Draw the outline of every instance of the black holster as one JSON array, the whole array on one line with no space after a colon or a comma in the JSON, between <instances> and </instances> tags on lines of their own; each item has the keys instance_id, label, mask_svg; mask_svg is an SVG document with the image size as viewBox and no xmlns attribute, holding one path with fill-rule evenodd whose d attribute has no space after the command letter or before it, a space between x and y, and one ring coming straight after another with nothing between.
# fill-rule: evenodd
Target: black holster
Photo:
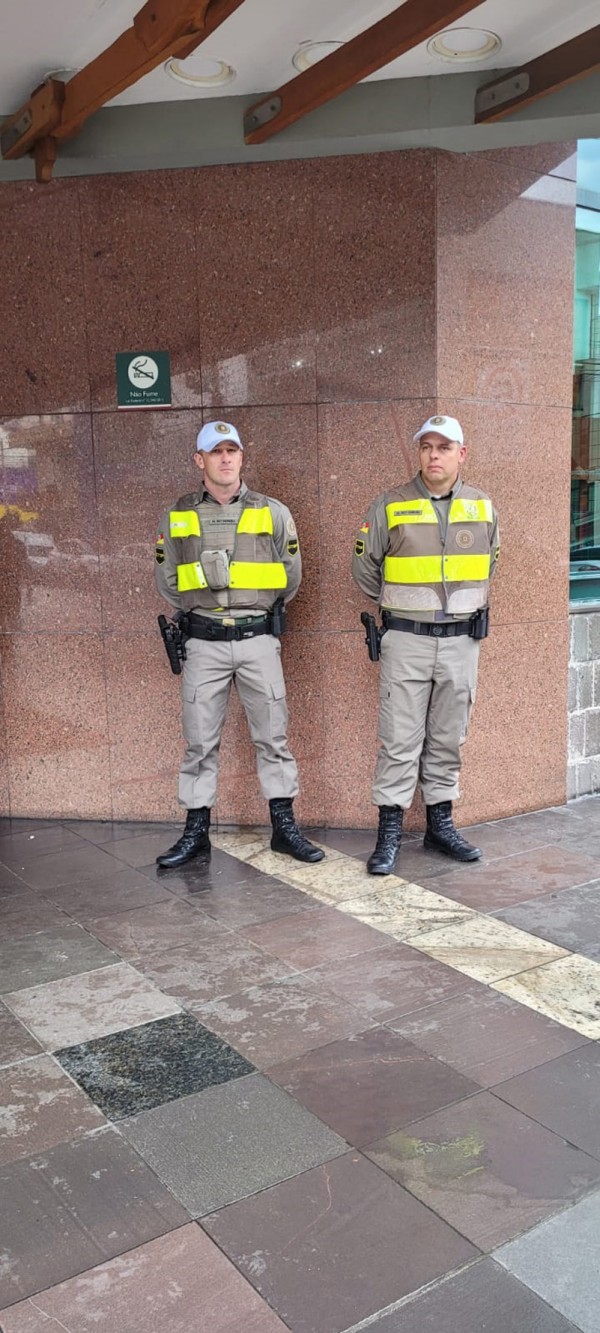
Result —
<instances>
[{"instance_id":1,"label":"black holster","mask_svg":"<svg viewBox=\"0 0 600 1333\"><path fill-rule=\"evenodd\" d=\"M186 635L184 631L185 621L184 617L176 621L168 621L164 615L158 615L158 624L172 672L177 675L181 674L182 667L181 663L186 660Z\"/></svg>"},{"instance_id":2,"label":"black holster","mask_svg":"<svg viewBox=\"0 0 600 1333\"><path fill-rule=\"evenodd\" d=\"M486 638L489 633L489 607L478 610L470 619L469 637L479 641Z\"/></svg>"},{"instance_id":3,"label":"black holster","mask_svg":"<svg viewBox=\"0 0 600 1333\"><path fill-rule=\"evenodd\" d=\"M365 630L365 640L368 650L369 659L374 662L378 661L380 657L380 651L381 637L385 631L377 626L376 622L373 616L366 612L362 612L360 618Z\"/></svg>"}]
</instances>

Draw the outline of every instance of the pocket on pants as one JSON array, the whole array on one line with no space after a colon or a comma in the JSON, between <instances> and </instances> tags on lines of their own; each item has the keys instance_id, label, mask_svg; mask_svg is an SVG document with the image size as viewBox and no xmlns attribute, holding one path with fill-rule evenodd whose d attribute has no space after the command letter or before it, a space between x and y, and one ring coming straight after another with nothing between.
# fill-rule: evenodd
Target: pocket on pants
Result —
<instances>
[{"instance_id":1,"label":"pocket on pants","mask_svg":"<svg viewBox=\"0 0 600 1333\"><path fill-rule=\"evenodd\" d=\"M270 720L270 732L272 740L278 742L285 742L287 734L288 714L285 682L281 680L270 684L269 712Z\"/></svg>"},{"instance_id":2,"label":"pocket on pants","mask_svg":"<svg viewBox=\"0 0 600 1333\"><path fill-rule=\"evenodd\" d=\"M182 718L184 738L190 743L196 745L201 741L200 711L197 704L197 687L183 681L182 688Z\"/></svg>"}]
</instances>

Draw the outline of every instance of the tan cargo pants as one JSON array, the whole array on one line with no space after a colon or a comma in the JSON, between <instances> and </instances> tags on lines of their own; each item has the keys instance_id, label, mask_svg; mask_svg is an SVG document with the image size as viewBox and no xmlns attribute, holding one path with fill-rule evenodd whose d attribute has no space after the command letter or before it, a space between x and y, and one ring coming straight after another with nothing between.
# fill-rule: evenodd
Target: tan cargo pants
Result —
<instances>
[{"instance_id":1,"label":"tan cargo pants","mask_svg":"<svg viewBox=\"0 0 600 1333\"><path fill-rule=\"evenodd\" d=\"M465 739L475 696L480 643L467 636L439 638L388 630L381 640L380 706L378 734L379 742L372 801L377 805L398 805L405 809L410 808L419 779L426 805L457 799L459 792L459 773L461 765L461 747Z\"/></svg>"},{"instance_id":2,"label":"tan cargo pants","mask_svg":"<svg viewBox=\"0 0 600 1333\"><path fill-rule=\"evenodd\" d=\"M237 642L219 642L191 639L186 644L187 658L183 666L183 731L187 745L179 779L179 802L185 808L213 807L216 796L220 743L231 686L235 685L246 714L251 736L257 751L257 771L264 799L295 797L298 792L297 766L287 744L288 714L279 640L270 634Z\"/></svg>"}]
</instances>

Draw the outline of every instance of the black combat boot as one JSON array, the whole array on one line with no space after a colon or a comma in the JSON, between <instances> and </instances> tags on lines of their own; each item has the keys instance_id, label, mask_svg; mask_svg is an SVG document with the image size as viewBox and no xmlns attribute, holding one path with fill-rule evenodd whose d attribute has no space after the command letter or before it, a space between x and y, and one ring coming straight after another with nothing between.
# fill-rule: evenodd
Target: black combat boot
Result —
<instances>
[{"instance_id":1,"label":"black combat boot","mask_svg":"<svg viewBox=\"0 0 600 1333\"><path fill-rule=\"evenodd\" d=\"M367 862L368 873L374 875L385 875L393 873L401 845L404 810L398 806L379 806L379 820L377 840L375 849Z\"/></svg>"},{"instance_id":2,"label":"black combat boot","mask_svg":"<svg viewBox=\"0 0 600 1333\"><path fill-rule=\"evenodd\" d=\"M427 806L427 828L424 839L424 847L429 850L436 850L460 862L469 862L481 859L482 851L466 841L455 827L452 818L452 804L449 800Z\"/></svg>"},{"instance_id":3,"label":"black combat boot","mask_svg":"<svg viewBox=\"0 0 600 1333\"><path fill-rule=\"evenodd\" d=\"M292 798L277 798L269 801L269 805L273 832L271 840L271 850L286 854L301 862L315 863L321 861L324 857L324 851L305 839L298 827L294 816Z\"/></svg>"},{"instance_id":4,"label":"black combat boot","mask_svg":"<svg viewBox=\"0 0 600 1333\"><path fill-rule=\"evenodd\" d=\"M210 855L211 846L209 838L210 808L206 807L188 810L185 827L181 836L175 844L163 854L156 858L158 866L162 868L174 868L182 865L201 854Z\"/></svg>"}]
</instances>

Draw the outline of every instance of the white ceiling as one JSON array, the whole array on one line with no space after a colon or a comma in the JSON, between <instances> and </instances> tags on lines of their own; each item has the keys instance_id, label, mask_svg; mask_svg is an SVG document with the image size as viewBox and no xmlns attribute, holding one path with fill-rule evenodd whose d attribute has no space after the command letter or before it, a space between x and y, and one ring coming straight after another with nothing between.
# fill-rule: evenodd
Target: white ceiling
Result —
<instances>
[{"instance_id":1,"label":"white ceiling","mask_svg":"<svg viewBox=\"0 0 600 1333\"><path fill-rule=\"evenodd\" d=\"M189 88L173 80L161 66L116 99L116 103L144 103L271 91L296 75L291 59L302 42L346 41L398 7L398 0L294 0L245 0L240 9L215 32L183 67L201 73L200 60L224 61L236 70L235 81L209 89ZM0 115L13 113L50 71L81 69L130 25L143 0L5 0L0 0ZM597 24L599 0L487 0L453 26L487 29L501 37L503 49L485 62L450 63L430 55L423 44L372 76L373 80L459 73L467 70L515 67Z\"/></svg>"}]
</instances>

